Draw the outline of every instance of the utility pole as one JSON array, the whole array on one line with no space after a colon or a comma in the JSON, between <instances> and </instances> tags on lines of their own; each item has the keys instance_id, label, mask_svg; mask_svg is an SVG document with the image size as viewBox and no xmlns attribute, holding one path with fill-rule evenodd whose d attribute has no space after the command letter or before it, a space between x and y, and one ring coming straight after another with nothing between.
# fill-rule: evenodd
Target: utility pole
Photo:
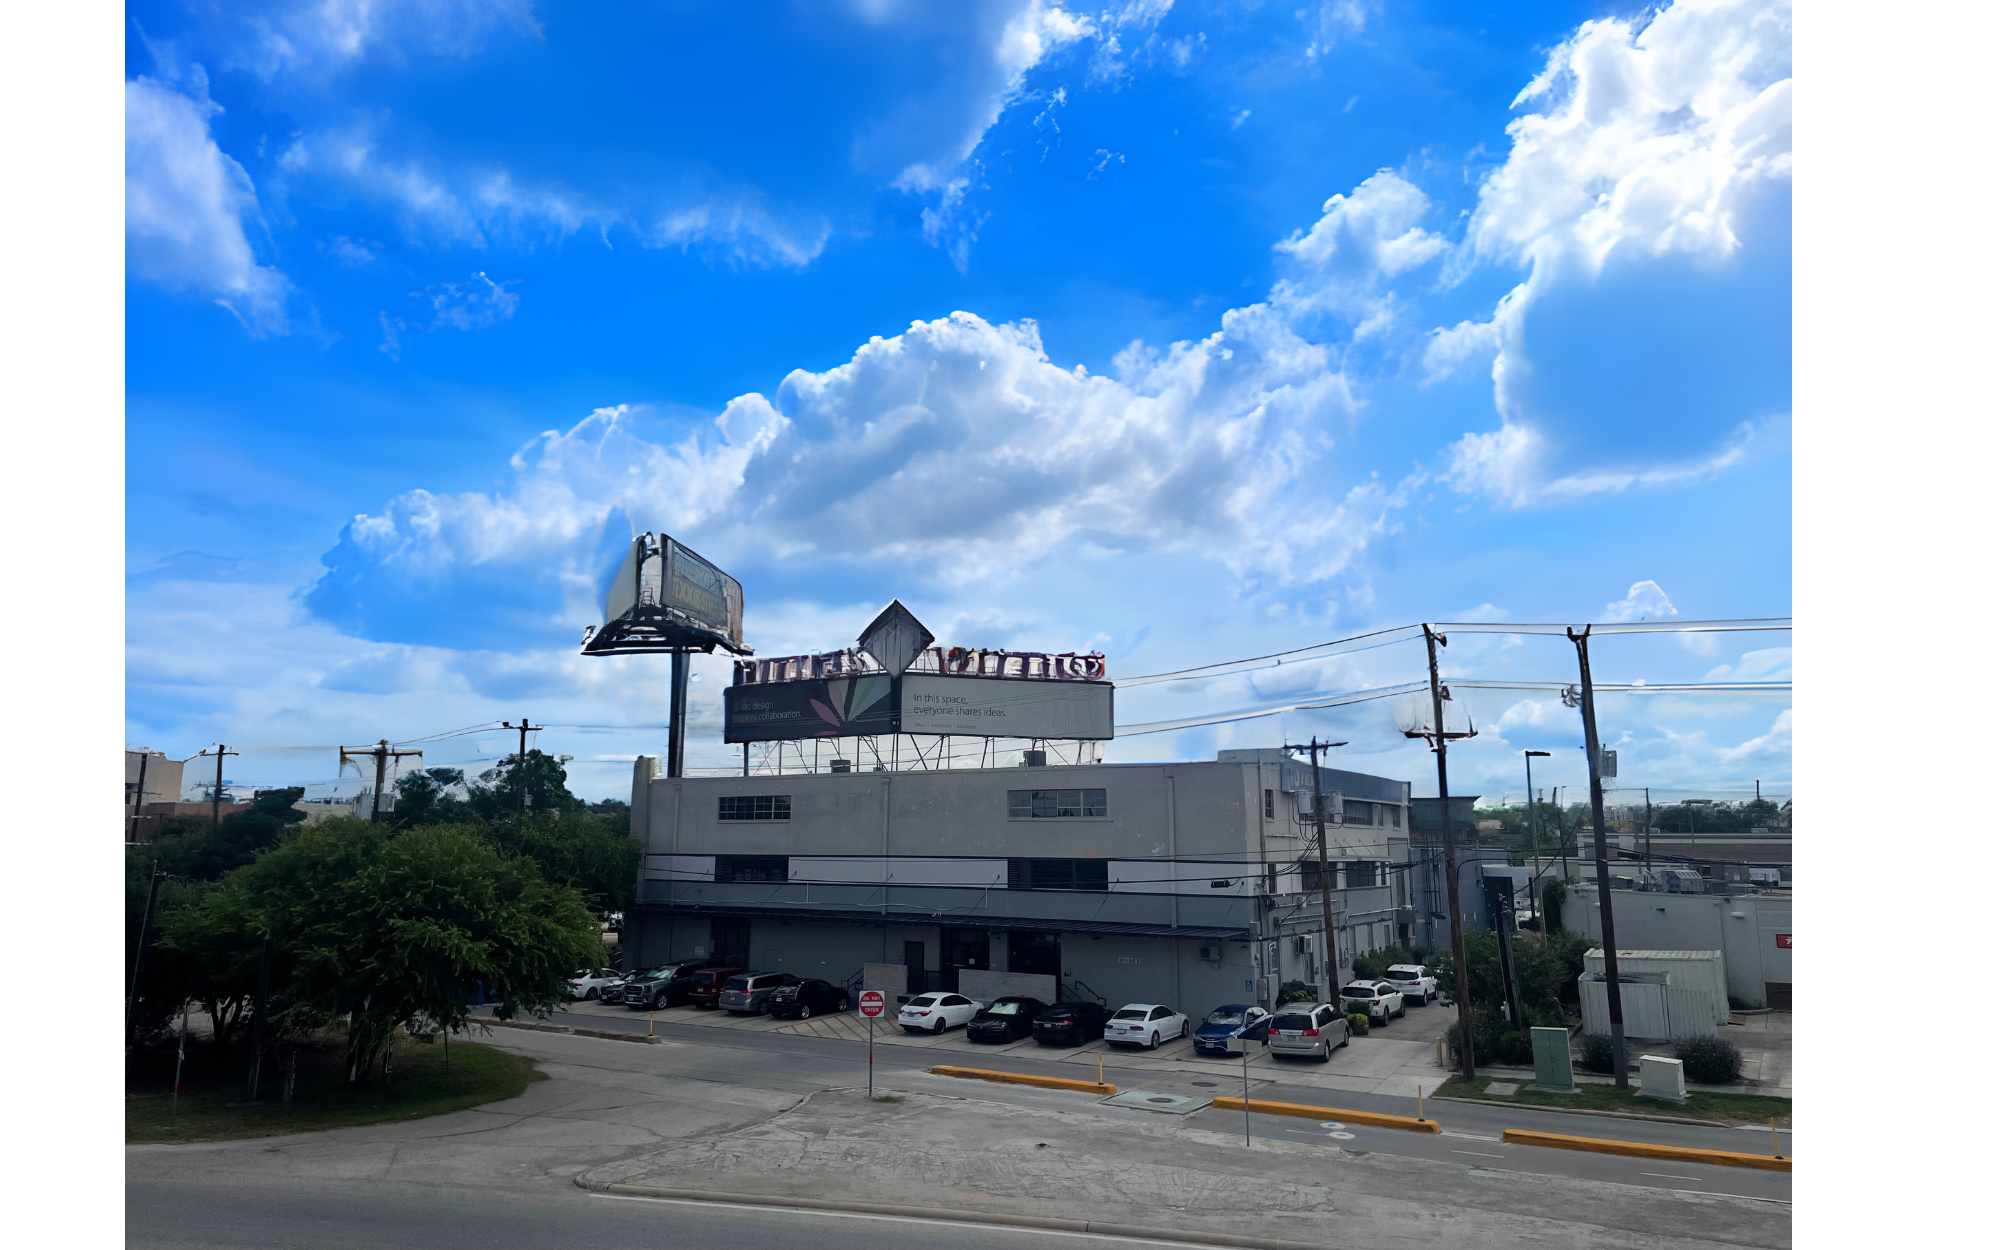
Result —
<instances>
[{"instance_id":1,"label":"utility pole","mask_svg":"<svg viewBox=\"0 0 2000 1250\"><path fill-rule=\"evenodd\" d=\"M142 915L142 924L139 933L131 984L126 1005L126 1029L128 1044L137 1044L131 1032L131 1017L138 987L146 949L151 915L164 874L155 862L146 905Z\"/></svg>"},{"instance_id":2,"label":"utility pole","mask_svg":"<svg viewBox=\"0 0 2000 1250\"><path fill-rule=\"evenodd\" d=\"M1308 752L1313 774L1314 802L1323 930L1322 970L1328 992L1320 1001L1334 1001L1334 978L1332 974L1337 958L1337 947L1331 909L1332 882L1327 850L1325 819L1325 803L1319 768L1319 753L1347 743L1320 743L1315 736L1306 746L1288 745L1283 749Z\"/></svg>"},{"instance_id":3,"label":"utility pole","mask_svg":"<svg viewBox=\"0 0 2000 1250\"><path fill-rule=\"evenodd\" d=\"M140 815L145 799L145 786L149 753L142 751L141 755L136 793L134 799L133 815L128 837L128 841L137 842Z\"/></svg>"},{"instance_id":4,"label":"utility pole","mask_svg":"<svg viewBox=\"0 0 2000 1250\"><path fill-rule=\"evenodd\" d=\"M1601 935L1604 947L1608 1016L1611 1030L1615 1086L1622 1091L1629 1088L1610 873L1600 771L1600 745L1596 721L1587 643L1591 627L1585 625L1581 634L1571 629L1565 631L1577 649L1580 674L1580 704L1588 763L1601 921Z\"/></svg>"},{"instance_id":5,"label":"utility pole","mask_svg":"<svg viewBox=\"0 0 2000 1250\"><path fill-rule=\"evenodd\" d=\"M515 831L517 842L522 832L526 793L527 733L540 731L543 727L532 726L525 714L518 726L504 721L503 728L518 729L520 736L520 744L516 762L517 804ZM684 656L677 652L675 656L676 663L684 663Z\"/></svg>"},{"instance_id":6,"label":"utility pole","mask_svg":"<svg viewBox=\"0 0 2000 1250\"><path fill-rule=\"evenodd\" d=\"M1650 787L1645 787L1646 812L1644 838L1644 869L1649 875L1651 870L1650 839L1652 816L1652 806L1650 802Z\"/></svg>"},{"instance_id":7,"label":"utility pole","mask_svg":"<svg viewBox=\"0 0 2000 1250\"><path fill-rule=\"evenodd\" d=\"M1446 865L1447 889L1455 989L1461 1037L1461 1072L1468 1084L1476 1079L1473 1023L1464 945L1463 922L1455 847L1455 834L1451 815L1446 752L1447 734L1442 710L1443 694L1439 679L1437 648L1448 644L1448 640L1425 623L1434 737L1433 748L1436 752L1440 809Z\"/></svg>"},{"instance_id":8,"label":"utility pole","mask_svg":"<svg viewBox=\"0 0 2000 1250\"><path fill-rule=\"evenodd\" d=\"M219 834L220 812L223 790L223 771L224 757L241 753L228 750L225 744L218 744L216 755L216 778L211 797L212 801L212 822L214 831Z\"/></svg>"},{"instance_id":9,"label":"utility pole","mask_svg":"<svg viewBox=\"0 0 2000 1250\"><path fill-rule=\"evenodd\" d=\"M387 765L392 758L398 760L407 756L423 756L420 749L393 749L384 738L374 747L339 748L340 762L342 769L351 757L372 757L375 762L375 786L372 799L370 821L377 824L382 818L382 796L386 781Z\"/></svg>"}]
</instances>

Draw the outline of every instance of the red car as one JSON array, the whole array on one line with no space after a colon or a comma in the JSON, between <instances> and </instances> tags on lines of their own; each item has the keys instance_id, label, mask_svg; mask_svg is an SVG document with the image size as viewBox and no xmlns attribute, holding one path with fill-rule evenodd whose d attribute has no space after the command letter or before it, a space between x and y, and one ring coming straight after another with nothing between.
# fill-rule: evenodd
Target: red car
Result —
<instances>
[{"instance_id":1,"label":"red car","mask_svg":"<svg viewBox=\"0 0 2000 1250\"><path fill-rule=\"evenodd\" d=\"M700 970L694 974L692 983L687 993L688 1001L698 1009L705 1010L715 1009L724 984L729 978L742 973L745 969L730 967L714 967Z\"/></svg>"}]
</instances>

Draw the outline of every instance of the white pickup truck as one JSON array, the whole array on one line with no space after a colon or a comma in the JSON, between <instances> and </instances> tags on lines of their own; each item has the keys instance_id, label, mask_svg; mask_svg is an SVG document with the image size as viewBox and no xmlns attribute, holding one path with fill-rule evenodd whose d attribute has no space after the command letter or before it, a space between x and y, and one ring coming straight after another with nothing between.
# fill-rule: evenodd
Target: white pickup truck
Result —
<instances>
[{"instance_id":1,"label":"white pickup truck","mask_svg":"<svg viewBox=\"0 0 2000 1250\"><path fill-rule=\"evenodd\" d=\"M1402 992L1406 1001L1414 1000L1420 1006L1426 1006L1437 997L1437 986L1435 977L1427 967L1420 965L1392 965L1386 971L1385 978Z\"/></svg>"}]
</instances>

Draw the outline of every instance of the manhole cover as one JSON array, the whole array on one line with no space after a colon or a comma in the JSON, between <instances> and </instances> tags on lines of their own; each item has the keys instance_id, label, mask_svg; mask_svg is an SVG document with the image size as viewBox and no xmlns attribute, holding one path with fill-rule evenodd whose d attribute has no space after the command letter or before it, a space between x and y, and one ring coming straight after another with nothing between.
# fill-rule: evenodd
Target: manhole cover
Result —
<instances>
[{"instance_id":1,"label":"manhole cover","mask_svg":"<svg viewBox=\"0 0 2000 1250\"><path fill-rule=\"evenodd\" d=\"M1197 1080L1192 1082L1193 1086L1204 1088L1213 1088L1217 1086L1217 1082L1207 1081L1201 1081Z\"/></svg>"},{"instance_id":2,"label":"manhole cover","mask_svg":"<svg viewBox=\"0 0 2000 1250\"><path fill-rule=\"evenodd\" d=\"M1201 1110L1209 1105L1209 1099L1205 1096L1186 1096L1169 1094L1156 1091L1129 1090L1103 1100L1107 1105L1122 1106L1171 1114L1187 1114Z\"/></svg>"},{"instance_id":3,"label":"manhole cover","mask_svg":"<svg viewBox=\"0 0 2000 1250\"><path fill-rule=\"evenodd\" d=\"M1174 1105L1178 1103L1182 1100L1171 1097L1163 1096L1154 1096L1147 1099L1148 1102L1158 1104Z\"/></svg>"}]
</instances>

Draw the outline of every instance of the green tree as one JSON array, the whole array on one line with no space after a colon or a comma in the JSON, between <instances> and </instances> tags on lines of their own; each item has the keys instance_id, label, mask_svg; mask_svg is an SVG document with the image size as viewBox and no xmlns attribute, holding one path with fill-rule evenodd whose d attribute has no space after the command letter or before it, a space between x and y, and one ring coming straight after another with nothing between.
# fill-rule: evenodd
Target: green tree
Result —
<instances>
[{"instance_id":1,"label":"green tree","mask_svg":"<svg viewBox=\"0 0 2000 1250\"><path fill-rule=\"evenodd\" d=\"M471 805L481 818L489 822L513 821L521 791L525 789L525 810L531 814L575 812L585 805L567 789L566 764L574 757L549 755L538 750L530 750L524 761L517 755L506 756L494 767L483 772L468 787Z\"/></svg>"},{"instance_id":2,"label":"green tree","mask_svg":"<svg viewBox=\"0 0 2000 1250\"><path fill-rule=\"evenodd\" d=\"M497 822L486 829L486 836L503 851L533 858L549 881L578 889L594 912L604 917L625 910L632 903L643 848L626 832L580 809L535 817L525 822L518 837L511 822Z\"/></svg>"},{"instance_id":3,"label":"green tree","mask_svg":"<svg viewBox=\"0 0 2000 1250\"><path fill-rule=\"evenodd\" d=\"M421 825L478 823L481 819L468 801L450 795L450 788L464 783L463 771L455 768L436 767L409 772L397 780L392 822L396 828L408 828Z\"/></svg>"},{"instance_id":4,"label":"green tree","mask_svg":"<svg viewBox=\"0 0 2000 1250\"><path fill-rule=\"evenodd\" d=\"M168 819L150 844L150 853L170 876L190 880L213 881L253 860L257 852L277 844L289 830L306 819L292 804L304 794L303 786L257 792L250 809L223 817L218 828L210 816L181 816Z\"/></svg>"},{"instance_id":5,"label":"green tree","mask_svg":"<svg viewBox=\"0 0 2000 1250\"><path fill-rule=\"evenodd\" d=\"M197 907L175 914L165 942L186 953L229 949L239 956L270 938L283 967L281 1028L314 1028L347 1022L349 1079L365 1080L398 1028L421 1019L433 1027L460 1028L469 1016L467 992L476 981L499 999L497 1015L546 1014L567 997L567 975L600 956L599 926L576 889L550 884L530 859L500 853L476 827L425 826L398 833L358 819L337 819L305 829L232 874Z\"/></svg>"}]
</instances>

